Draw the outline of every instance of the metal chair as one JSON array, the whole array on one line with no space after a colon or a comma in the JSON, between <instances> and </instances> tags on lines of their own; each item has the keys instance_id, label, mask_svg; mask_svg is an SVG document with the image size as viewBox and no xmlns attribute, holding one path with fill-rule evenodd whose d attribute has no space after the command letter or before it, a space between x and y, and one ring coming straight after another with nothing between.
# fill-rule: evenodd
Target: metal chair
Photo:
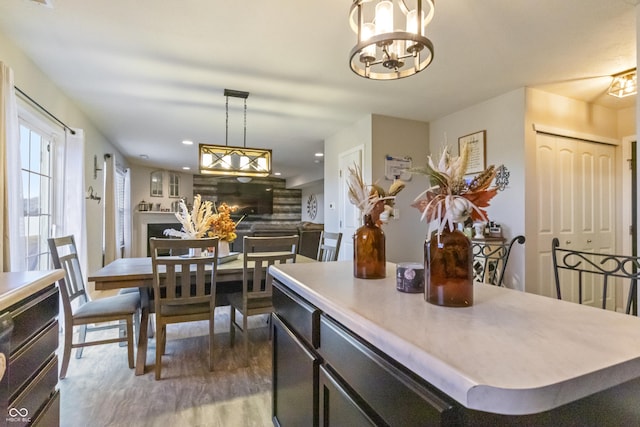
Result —
<instances>
[{"instance_id":1,"label":"metal chair","mask_svg":"<svg viewBox=\"0 0 640 427\"><path fill-rule=\"evenodd\" d=\"M321 262L336 261L338 260L338 258L342 234L341 232L336 233L332 232L328 232L322 231L320 237L317 255L316 260Z\"/></svg>"},{"instance_id":2,"label":"metal chair","mask_svg":"<svg viewBox=\"0 0 640 427\"><path fill-rule=\"evenodd\" d=\"M487 241L485 242L473 241L472 246L473 264L474 280L498 286L503 286L504 274L512 248L515 243L525 244L525 236L520 235L515 237L510 242L497 242Z\"/></svg>"},{"instance_id":3,"label":"metal chair","mask_svg":"<svg viewBox=\"0 0 640 427\"><path fill-rule=\"evenodd\" d=\"M268 273L268 267L272 265L290 262L295 262L299 236L272 237L244 237L243 250L243 293L228 294L228 300L231 306L230 315L230 341L232 348L235 341L235 327L243 332L244 356L244 363L248 365L249 346L247 317L255 315L273 313L272 296L272 278ZM242 324L236 323L236 310L242 315ZM268 321L271 327L271 316Z\"/></svg>"},{"instance_id":4,"label":"metal chair","mask_svg":"<svg viewBox=\"0 0 640 427\"><path fill-rule=\"evenodd\" d=\"M209 371L213 370L214 336L214 320L216 289L217 256L219 239L217 237L204 239L168 239L150 238L153 276L153 295L156 324L156 348L155 379L159 380L161 376L162 357L166 347L166 328L167 324L209 320ZM164 253L188 252L190 248L202 251L214 247L214 255L160 255Z\"/></svg>"},{"instance_id":5,"label":"metal chair","mask_svg":"<svg viewBox=\"0 0 640 427\"><path fill-rule=\"evenodd\" d=\"M93 300L92 301L86 291L73 235L48 239L49 246L54 267L65 270L65 278L60 280L60 293L64 317L64 344L59 379L65 379L72 348L77 348L76 358L81 358L83 348L88 346L122 342L127 342L129 368L134 368L134 335L133 330L134 318L139 314L140 306L140 293L129 293ZM120 323L111 324L100 326L88 326L95 324L122 321L126 323L126 332L123 337L86 341L87 333L109 329L121 329ZM77 343L73 343L73 335L74 327L79 327L79 337Z\"/></svg>"},{"instance_id":6,"label":"metal chair","mask_svg":"<svg viewBox=\"0 0 640 427\"><path fill-rule=\"evenodd\" d=\"M552 256L556 289L558 299L562 299L561 286L561 274L565 280L565 289L567 289L566 283L571 283L569 289L578 288L578 301L581 305L585 297L585 286L593 292L587 291L589 297L595 302L598 284L595 280L596 276L602 276L601 287L601 308L606 309L607 300L609 296L609 289L610 279L614 280L618 278L630 280L625 313L637 315L637 282L640 275L640 257L606 254L574 250L559 247L559 239L555 237L552 241ZM563 270L568 273L562 274ZM575 283L577 275L577 284Z\"/></svg>"}]
</instances>

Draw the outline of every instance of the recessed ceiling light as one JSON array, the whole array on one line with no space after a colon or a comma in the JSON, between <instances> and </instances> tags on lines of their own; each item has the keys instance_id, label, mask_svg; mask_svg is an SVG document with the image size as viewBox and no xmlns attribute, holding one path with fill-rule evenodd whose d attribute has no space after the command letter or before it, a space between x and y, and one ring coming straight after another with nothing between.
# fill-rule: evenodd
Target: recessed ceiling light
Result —
<instances>
[{"instance_id":1,"label":"recessed ceiling light","mask_svg":"<svg viewBox=\"0 0 640 427\"><path fill-rule=\"evenodd\" d=\"M315 152L315 157L323 157L324 155L324 153L318 152L316 154Z\"/></svg>"},{"instance_id":2,"label":"recessed ceiling light","mask_svg":"<svg viewBox=\"0 0 640 427\"><path fill-rule=\"evenodd\" d=\"M187 145L193 145L193 141L189 140L184 140L183 139L182 144Z\"/></svg>"},{"instance_id":3,"label":"recessed ceiling light","mask_svg":"<svg viewBox=\"0 0 640 427\"><path fill-rule=\"evenodd\" d=\"M275 171L274 176L281 176L281 173L280 172L276 172Z\"/></svg>"},{"instance_id":4,"label":"recessed ceiling light","mask_svg":"<svg viewBox=\"0 0 640 427\"><path fill-rule=\"evenodd\" d=\"M140 158L145 160L149 159L149 156L145 154L140 154L139 156Z\"/></svg>"},{"instance_id":5,"label":"recessed ceiling light","mask_svg":"<svg viewBox=\"0 0 640 427\"><path fill-rule=\"evenodd\" d=\"M183 166L182 169L185 170L190 170L191 168L187 166Z\"/></svg>"}]
</instances>

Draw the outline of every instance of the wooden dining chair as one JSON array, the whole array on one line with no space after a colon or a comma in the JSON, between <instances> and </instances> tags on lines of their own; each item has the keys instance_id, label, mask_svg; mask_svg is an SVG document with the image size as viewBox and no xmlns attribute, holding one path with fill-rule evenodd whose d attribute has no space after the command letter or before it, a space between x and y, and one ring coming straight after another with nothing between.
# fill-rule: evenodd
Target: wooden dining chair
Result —
<instances>
[{"instance_id":1,"label":"wooden dining chair","mask_svg":"<svg viewBox=\"0 0 640 427\"><path fill-rule=\"evenodd\" d=\"M322 231L320 237L317 255L316 260L323 262L333 261L337 261L339 253L342 235L342 232L330 232Z\"/></svg>"},{"instance_id":2,"label":"wooden dining chair","mask_svg":"<svg viewBox=\"0 0 640 427\"><path fill-rule=\"evenodd\" d=\"M216 288L217 256L219 239L217 237L202 239L170 239L150 238L150 244L152 261L153 281L153 297L156 322L156 346L155 379L160 380L161 374L162 356L165 352L166 344L166 328L168 324L207 320L209 324L209 358L208 362L209 370L213 370L214 338L214 323ZM200 250L200 254L188 255L190 249ZM188 252L184 255L160 255L164 253L177 253ZM213 248L213 253L201 254L208 248Z\"/></svg>"},{"instance_id":3,"label":"wooden dining chair","mask_svg":"<svg viewBox=\"0 0 640 427\"><path fill-rule=\"evenodd\" d=\"M249 355L248 316L267 314L273 313L272 296L272 278L268 273L268 267L275 264L295 263L299 236L266 237L244 237L243 248L243 268L242 293L233 293L228 295L228 300L230 304L230 343L233 348L235 341L235 328L241 329L243 335L244 365L248 364ZM242 324L236 322L236 310L242 315ZM268 323L271 328L271 316L269 316ZM271 337L271 329L268 336Z\"/></svg>"},{"instance_id":4,"label":"wooden dining chair","mask_svg":"<svg viewBox=\"0 0 640 427\"><path fill-rule=\"evenodd\" d=\"M140 293L129 293L92 300L86 291L74 238L70 235L65 237L49 238L48 242L54 267L65 271L65 277L59 281L60 294L64 317L64 343L59 378L64 380L68 368L71 350L76 347L76 358L81 358L83 348L88 346L122 342L127 342L129 368L134 368L134 334L133 330L134 318L139 315L140 305ZM121 329L120 321L126 323L126 333L115 338L86 341L87 333L111 329ZM73 333L76 326L78 330L78 342L73 343ZM100 323L102 326L93 326Z\"/></svg>"}]
</instances>

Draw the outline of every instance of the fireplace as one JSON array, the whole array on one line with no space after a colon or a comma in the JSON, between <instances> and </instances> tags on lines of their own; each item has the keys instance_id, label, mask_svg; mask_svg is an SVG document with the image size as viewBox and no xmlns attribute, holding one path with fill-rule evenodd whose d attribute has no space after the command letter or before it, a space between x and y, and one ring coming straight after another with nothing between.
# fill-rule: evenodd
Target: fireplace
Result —
<instances>
[{"instance_id":1,"label":"fireplace","mask_svg":"<svg viewBox=\"0 0 640 427\"><path fill-rule=\"evenodd\" d=\"M161 238L165 238L164 231L166 229L172 228L176 230L180 231L182 227L180 223L151 223L147 225L147 256L151 256L150 248L149 239L153 237ZM169 255L167 254L159 254L162 255Z\"/></svg>"}]
</instances>

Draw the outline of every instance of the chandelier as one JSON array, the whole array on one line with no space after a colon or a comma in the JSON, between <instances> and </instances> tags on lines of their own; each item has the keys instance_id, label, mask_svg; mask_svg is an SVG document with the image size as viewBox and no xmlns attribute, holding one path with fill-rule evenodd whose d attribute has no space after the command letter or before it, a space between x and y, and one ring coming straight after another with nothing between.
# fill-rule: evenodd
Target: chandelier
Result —
<instances>
[{"instance_id":1,"label":"chandelier","mask_svg":"<svg viewBox=\"0 0 640 427\"><path fill-rule=\"evenodd\" d=\"M367 0L354 0L350 12L350 26L357 36L357 44L350 52L350 68L357 74L363 77L378 80L392 80L411 76L425 69L433 60L434 50L432 42L425 35L425 28L431 22L434 12L434 0L385 0L381 1ZM396 17L404 16L403 29L397 29L396 25L401 19L394 19L394 9Z\"/></svg>"},{"instance_id":2,"label":"chandelier","mask_svg":"<svg viewBox=\"0 0 640 427\"><path fill-rule=\"evenodd\" d=\"M634 69L626 71L622 73L612 76L613 80L608 90L608 94L616 97L621 98L628 96L635 95L637 92L637 75L635 67Z\"/></svg>"},{"instance_id":3,"label":"chandelier","mask_svg":"<svg viewBox=\"0 0 640 427\"><path fill-rule=\"evenodd\" d=\"M267 149L251 148L246 148L246 126L247 100L249 92L225 89L223 94L226 98L226 123L225 146L219 145L199 144L199 166L201 174L243 177L265 177L271 174L271 150ZM244 98L244 142L243 147L229 146L228 141L229 119L229 97Z\"/></svg>"}]
</instances>

